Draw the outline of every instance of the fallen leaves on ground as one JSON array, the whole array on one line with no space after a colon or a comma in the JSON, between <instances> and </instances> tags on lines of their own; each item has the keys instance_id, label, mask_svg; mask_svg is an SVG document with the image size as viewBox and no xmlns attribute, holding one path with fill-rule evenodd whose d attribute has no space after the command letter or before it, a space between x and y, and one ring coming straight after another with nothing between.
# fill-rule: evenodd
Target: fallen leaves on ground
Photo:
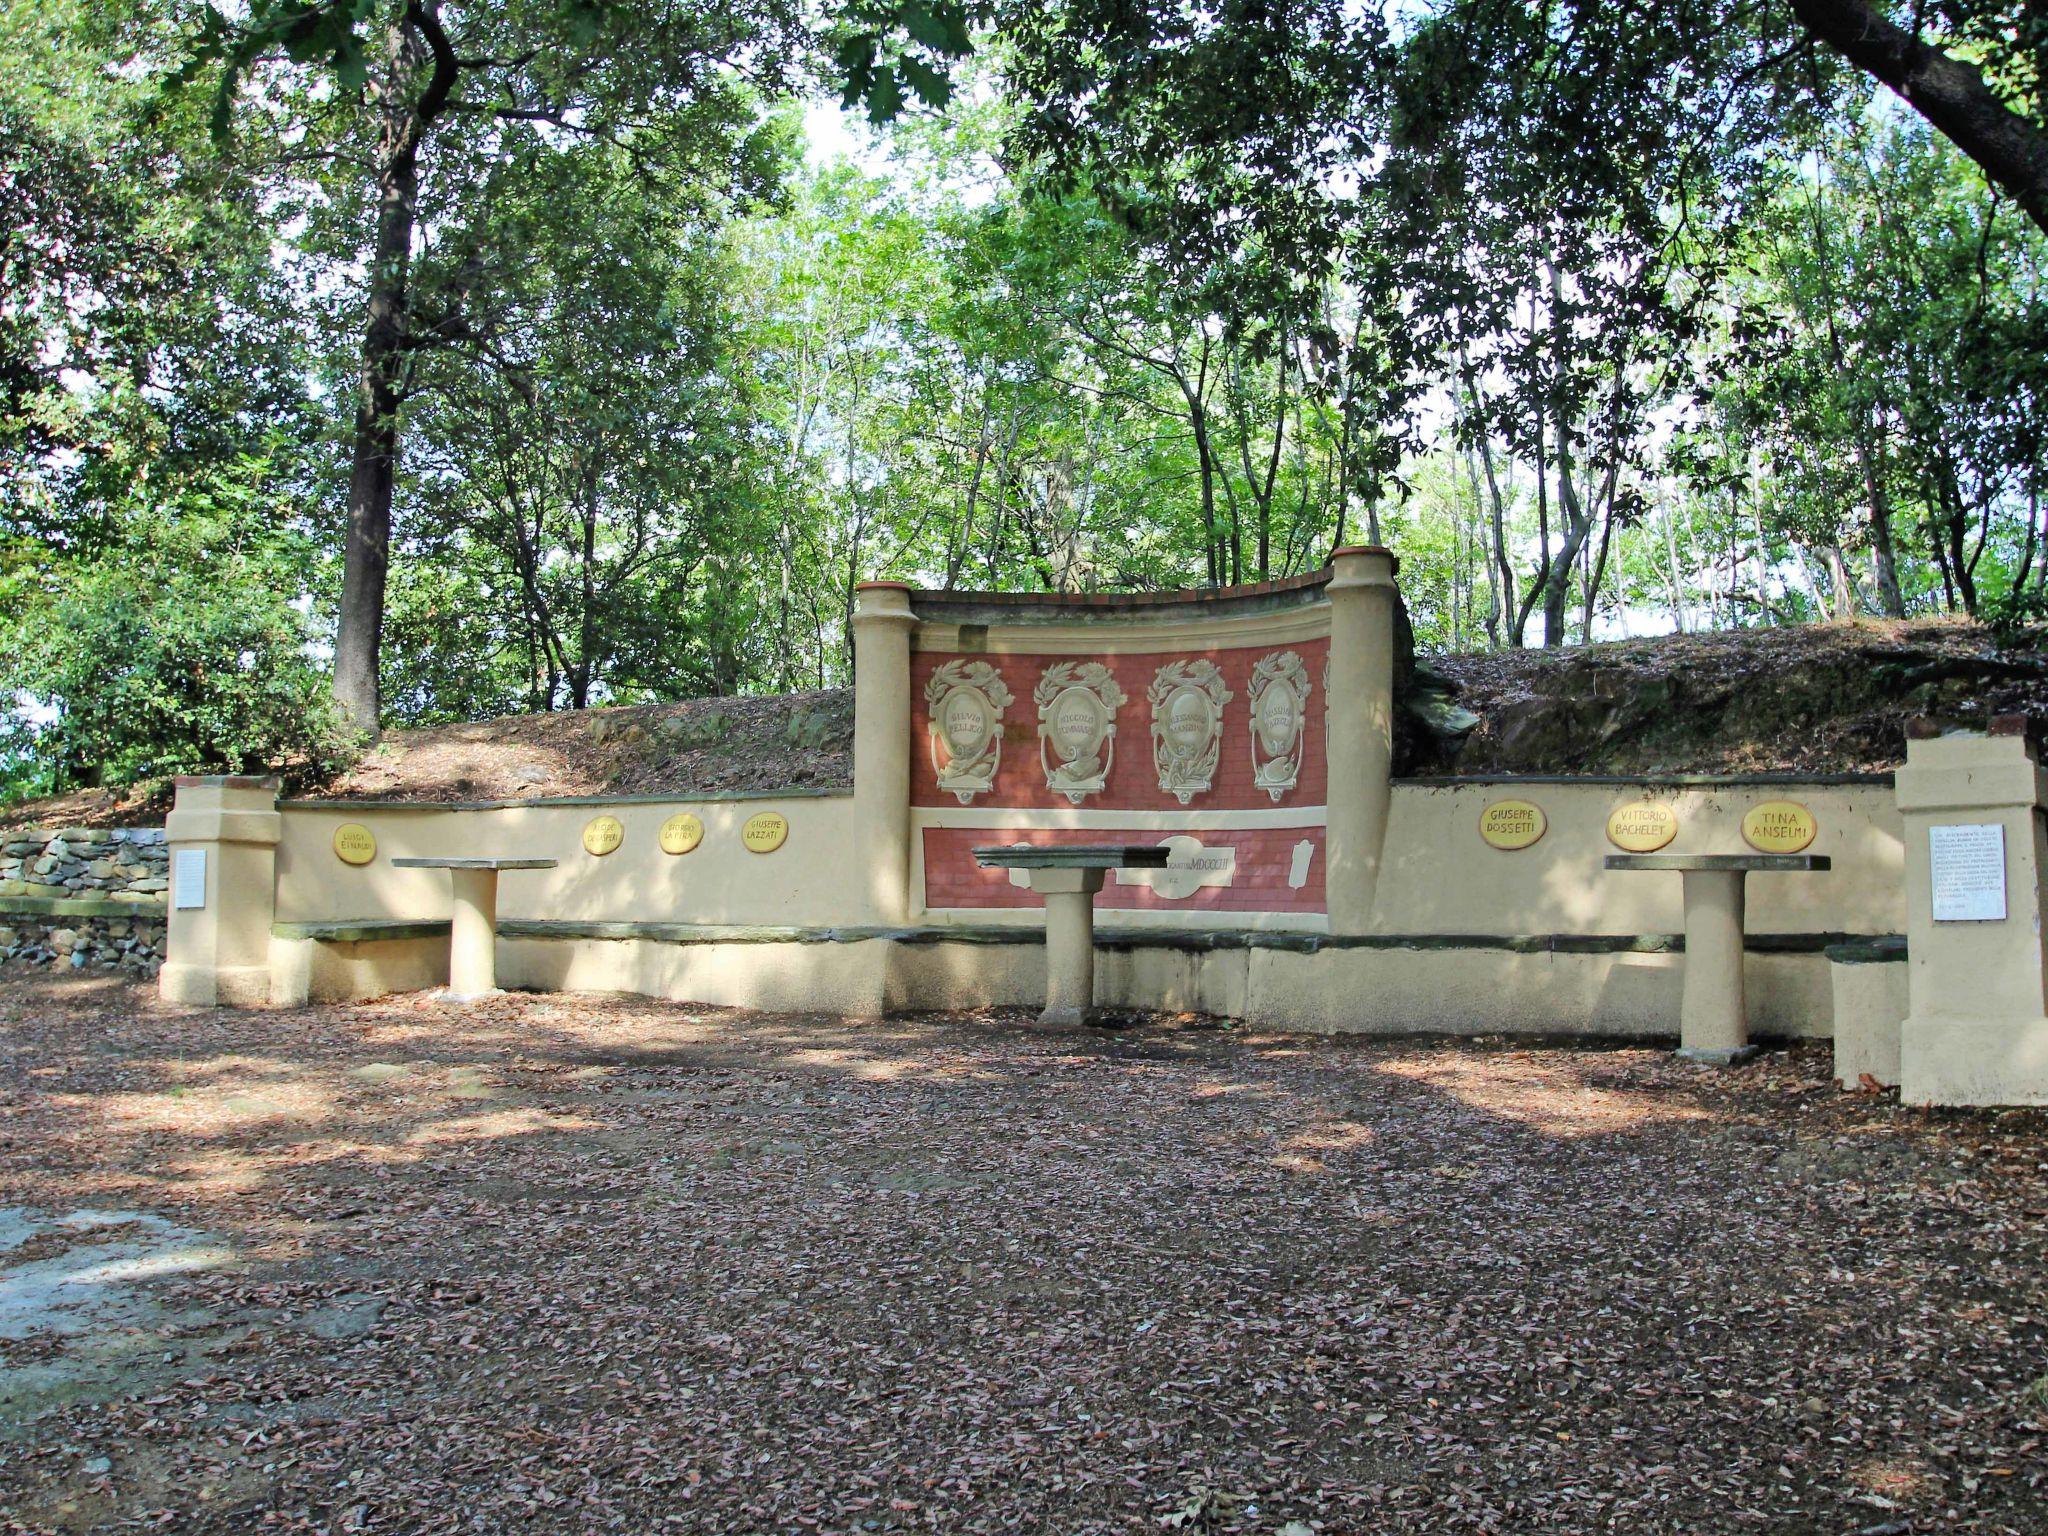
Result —
<instances>
[{"instance_id":1,"label":"fallen leaves on ground","mask_svg":"<svg viewBox=\"0 0 2048 1536\"><path fill-rule=\"evenodd\" d=\"M216 1532L1491 1532L2039 1532L2046 1523L2048 1133L2039 1114L1927 1114L1832 1087L1825 1050L1807 1046L1714 1074L1650 1049L1536 1048L1503 1041L1303 1040L1160 1023L1108 1036L1040 1037L1007 1013L865 1022L737 1013L641 999L514 995L459 1008L416 997L270 1013L181 1013L122 983L0 979L0 1206L149 1212L219 1239L233 1264L144 1281L159 1311L145 1340L0 1340L0 1377L26 1382L95 1346L126 1362L95 1389L0 1409L0 1529Z\"/></svg>"}]
</instances>

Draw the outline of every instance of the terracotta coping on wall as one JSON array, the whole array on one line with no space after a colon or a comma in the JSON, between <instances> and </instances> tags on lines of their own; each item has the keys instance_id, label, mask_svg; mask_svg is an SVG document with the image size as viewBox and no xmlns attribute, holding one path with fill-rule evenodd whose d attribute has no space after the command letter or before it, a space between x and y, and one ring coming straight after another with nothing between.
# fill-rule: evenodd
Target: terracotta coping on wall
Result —
<instances>
[{"instance_id":1,"label":"terracotta coping on wall","mask_svg":"<svg viewBox=\"0 0 2048 1536\"><path fill-rule=\"evenodd\" d=\"M922 599L973 603L977 605L1029 608L1155 606L1183 603L1213 603L1248 597L1308 590L1326 585L1332 577L1327 568L1291 577L1225 587L1123 592L1068 593L979 591L970 589L916 589L916 596Z\"/></svg>"},{"instance_id":2,"label":"terracotta coping on wall","mask_svg":"<svg viewBox=\"0 0 2048 1536\"><path fill-rule=\"evenodd\" d=\"M895 580L877 579L856 583L855 591L880 590L900 590L912 593L917 590L911 583Z\"/></svg>"},{"instance_id":3,"label":"terracotta coping on wall","mask_svg":"<svg viewBox=\"0 0 2048 1536\"><path fill-rule=\"evenodd\" d=\"M969 624L1031 624L1092 619L1155 619L1171 615L1207 617L1236 610L1259 611L1317 599L1332 577L1332 570L1325 568L1289 577L1227 587L1123 592L1064 593L1050 592L1000 592L959 589L917 589L911 596L913 610L920 618Z\"/></svg>"}]
</instances>

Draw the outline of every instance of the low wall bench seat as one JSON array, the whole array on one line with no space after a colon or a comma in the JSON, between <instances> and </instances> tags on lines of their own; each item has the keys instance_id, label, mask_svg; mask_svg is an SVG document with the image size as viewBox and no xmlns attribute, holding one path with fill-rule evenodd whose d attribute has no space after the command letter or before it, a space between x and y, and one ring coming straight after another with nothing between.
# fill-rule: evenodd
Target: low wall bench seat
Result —
<instances>
[{"instance_id":1,"label":"low wall bench seat","mask_svg":"<svg viewBox=\"0 0 2048 1536\"><path fill-rule=\"evenodd\" d=\"M1047 977L1045 1004L1037 1023L1044 1029L1068 1029L1090 1022L1094 1012L1094 947L1093 902L1110 871L1125 868L1165 868L1170 850L1158 844L1120 845L1092 845L984 847L973 850L981 866L1025 870L1030 888L1045 900Z\"/></svg>"},{"instance_id":2,"label":"low wall bench seat","mask_svg":"<svg viewBox=\"0 0 2048 1536\"><path fill-rule=\"evenodd\" d=\"M1755 1055L1756 1047L1749 1043L1743 968L1747 876L1752 873L1818 873L1831 869L1831 859L1821 854L1610 854L1604 863L1610 871L1672 871L1681 874L1685 945L1680 1014L1680 1057L1711 1065L1737 1064Z\"/></svg>"},{"instance_id":3,"label":"low wall bench seat","mask_svg":"<svg viewBox=\"0 0 2048 1536\"><path fill-rule=\"evenodd\" d=\"M437 857L401 857L390 860L398 868L440 868L449 870L453 900L450 939L449 995L460 1000L496 991L496 909L498 878L502 871L555 869L559 861L549 858Z\"/></svg>"}]
</instances>

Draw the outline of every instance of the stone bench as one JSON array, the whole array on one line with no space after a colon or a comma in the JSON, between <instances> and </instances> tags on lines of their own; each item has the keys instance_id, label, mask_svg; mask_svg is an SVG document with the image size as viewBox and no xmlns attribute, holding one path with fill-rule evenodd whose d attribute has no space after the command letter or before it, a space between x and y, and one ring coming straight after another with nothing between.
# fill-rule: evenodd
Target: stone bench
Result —
<instances>
[{"instance_id":1,"label":"stone bench","mask_svg":"<svg viewBox=\"0 0 2048 1536\"><path fill-rule=\"evenodd\" d=\"M449 993L455 999L467 999L496 991L496 906L498 881L501 871L554 869L559 861L551 858L476 857L403 857L390 860L395 868L444 868L450 872L453 904L450 934Z\"/></svg>"},{"instance_id":2,"label":"stone bench","mask_svg":"<svg viewBox=\"0 0 2048 1536\"><path fill-rule=\"evenodd\" d=\"M1065 1029L1088 1023L1093 1013L1094 973L1093 901L1109 871L1124 868L1166 868L1170 850L1160 845L1114 845L1017 846L976 848L973 855L981 866L1026 870L1031 890L1045 898L1046 915L1047 983L1045 1005L1037 1022L1042 1029Z\"/></svg>"},{"instance_id":3,"label":"stone bench","mask_svg":"<svg viewBox=\"0 0 2048 1536\"><path fill-rule=\"evenodd\" d=\"M1727 1065L1749 1059L1757 1049L1749 1043L1743 971L1746 876L1752 873L1807 873L1828 871L1832 860L1820 854L1627 854L1606 856L1606 868L1612 871L1672 871L1682 875L1685 948L1680 1017L1680 1056L1706 1064Z\"/></svg>"}]
</instances>

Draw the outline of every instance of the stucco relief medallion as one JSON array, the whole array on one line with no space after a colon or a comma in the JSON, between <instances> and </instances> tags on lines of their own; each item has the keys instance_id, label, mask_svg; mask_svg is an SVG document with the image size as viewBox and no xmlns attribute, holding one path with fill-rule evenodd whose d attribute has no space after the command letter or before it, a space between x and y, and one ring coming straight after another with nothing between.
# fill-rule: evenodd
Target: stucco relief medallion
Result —
<instances>
[{"instance_id":1,"label":"stucco relief medallion","mask_svg":"<svg viewBox=\"0 0 2048 1536\"><path fill-rule=\"evenodd\" d=\"M1195 794L1210 790L1219 754L1223 728L1223 706L1232 698L1215 663L1205 660L1171 662L1160 668L1147 694L1152 710L1153 752L1160 790L1174 795L1184 807Z\"/></svg>"},{"instance_id":2,"label":"stucco relief medallion","mask_svg":"<svg viewBox=\"0 0 2048 1536\"><path fill-rule=\"evenodd\" d=\"M953 793L960 804L969 805L977 794L991 790L1001 759L1003 713L1014 699L995 667L985 661L950 661L935 670L924 691L928 709L930 750L939 790Z\"/></svg>"},{"instance_id":3,"label":"stucco relief medallion","mask_svg":"<svg viewBox=\"0 0 2048 1536\"><path fill-rule=\"evenodd\" d=\"M1250 687L1251 745L1255 787L1265 789L1276 804L1298 781L1302 756L1307 703L1311 685L1305 665L1297 654L1287 650L1262 657L1255 664Z\"/></svg>"},{"instance_id":4,"label":"stucco relief medallion","mask_svg":"<svg viewBox=\"0 0 2048 1536\"><path fill-rule=\"evenodd\" d=\"M1047 667L1033 693L1038 712L1041 758L1048 788L1078 806L1089 795L1103 791L1113 763L1116 710L1128 700L1107 667L1100 663L1060 662Z\"/></svg>"}]
</instances>

